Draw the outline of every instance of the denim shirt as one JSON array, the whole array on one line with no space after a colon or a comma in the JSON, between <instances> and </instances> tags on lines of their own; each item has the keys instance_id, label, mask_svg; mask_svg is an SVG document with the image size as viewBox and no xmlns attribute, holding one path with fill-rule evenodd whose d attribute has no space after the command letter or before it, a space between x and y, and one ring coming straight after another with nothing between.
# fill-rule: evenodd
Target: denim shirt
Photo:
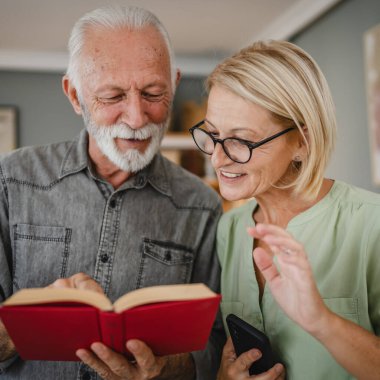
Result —
<instances>
[{"instance_id":1,"label":"denim shirt","mask_svg":"<svg viewBox=\"0 0 380 380\"><path fill-rule=\"evenodd\" d=\"M221 205L218 195L198 178L157 154L150 165L130 178L116 190L108 183L97 176L88 157L88 136L85 129L76 141L53 144L48 146L23 148L3 156L0 161L0 300L5 299L20 288L45 287L61 277L68 277L79 272L87 273L100 283L108 297L113 301L122 295L134 289L153 285L198 282L202 282L219 293L220 270L215 250L215 237L216 227L221 211ZM6 379L97 379L95 372L79 362L24 361L18 357L1 375ZM224 338L222 323L217 319L206 350L193 353L198 379L214 379Z\"/></svg>"}]
</instances>

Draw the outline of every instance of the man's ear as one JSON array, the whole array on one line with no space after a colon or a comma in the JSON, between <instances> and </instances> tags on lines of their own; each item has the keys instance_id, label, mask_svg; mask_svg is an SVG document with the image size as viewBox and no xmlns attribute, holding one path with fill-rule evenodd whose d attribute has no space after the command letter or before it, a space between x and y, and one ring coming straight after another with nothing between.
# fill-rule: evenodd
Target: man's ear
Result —
<instances>
[{"instance_id":1,"label":"man's ear","mask_svg":"<svg viewBox=\"0 0 380 380\"><path fill-rule=\"evenodd\" d=\"M79 115L83 114L82 113L81 106L79 101L78 94L76 89L72 84L72 83L67 75L64 75L62 79L62 87L65 94L69 100L73 107L75 112Z\"/></svg>"},{"instance_id":2,"label":"man's ear","mask_svg":"<svg viewBox=\"0 0 380 380\"><path fill-rule=\"evenodd\" d=\"M178 87L181 77L181 73L179 69L177 69L176 72L176 77L175 84L176 88Z\"/></svg>"}]
</instances>

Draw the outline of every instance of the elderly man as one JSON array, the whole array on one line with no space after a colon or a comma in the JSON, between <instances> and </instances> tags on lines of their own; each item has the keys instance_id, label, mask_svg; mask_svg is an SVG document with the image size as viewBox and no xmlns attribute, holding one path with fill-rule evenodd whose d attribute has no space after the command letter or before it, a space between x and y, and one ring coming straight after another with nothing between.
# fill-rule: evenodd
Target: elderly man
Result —
<instances>
[{"instance_id":1,"label":"elderly man","mask_svg":"<svg viewBox=\"0 0 380 380\"><path fill-rule=\"evenodd\" d=\"M161 140L168 124L174 92L180 76L174 65L174 60L167 33L155 16L145 9L130 8L101 8L86 15L74 25L69 44L70 60L67 74L63 79L63 88L76 113L82 114L86 128L75 141L34 148L24 148L2 157L0 164L0 299L4 299L20 288L50 286L87 288L104 292L113 300L132 289L159 284L202 282L219 291L219 267L214 251L214 235L221 208L218 196L198 179L165 159L158 153ZM133 340L126 343L136 360L131 362L99 343L94 343L89 350L79 349L77 353L82 362L55 362L21 361L3 326L0 327L0 362L4 379L97 379L98 375L105 379L169 379L214 378L219 362L219 352L224 340L223 329L218 320L215 324L207 349L203 352L156 358L144 342Z\"/></svg>"}]
</instances>

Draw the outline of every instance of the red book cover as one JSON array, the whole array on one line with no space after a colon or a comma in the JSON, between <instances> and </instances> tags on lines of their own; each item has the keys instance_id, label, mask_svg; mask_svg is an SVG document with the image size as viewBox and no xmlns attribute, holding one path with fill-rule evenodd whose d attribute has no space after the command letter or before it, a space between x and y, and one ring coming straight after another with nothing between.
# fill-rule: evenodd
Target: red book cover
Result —
<instances>
[{"instance_id":1,"label":"red book cover","mask_svg":"<svg viewBox=\"0 0 380 380\"><path fill-rule=\"evenodd\" d=\"M94 301L98 296L106 297L96 293L74 289L25 289L15 294L0 306L0 316L22 359L29 360L71 361L79 360L74 353L78 348L89 348L93 342L100 341L116 351L128 355L125 346L126 341L133 338L139 339L147 343L156 355L166 355L201 350L205 348L217 312L221 297L202 284L186 284L160 286L135 290L122 297L112 305L109 301L102 300L103 306Z\"/></svg>"}]
</instances>

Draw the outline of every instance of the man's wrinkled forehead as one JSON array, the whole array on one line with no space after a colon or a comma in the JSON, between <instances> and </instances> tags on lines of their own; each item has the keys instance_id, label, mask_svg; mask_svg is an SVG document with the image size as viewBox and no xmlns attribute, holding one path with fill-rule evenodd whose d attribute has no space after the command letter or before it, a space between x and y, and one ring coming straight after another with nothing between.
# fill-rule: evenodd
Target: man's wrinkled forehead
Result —
<instances>
[{"instance_id":1,"label":"man's wrinkled forehead","mask_svg":"<svg viewBox=\"0 0 380 380\"><path fill-rule=\"evenodd\" d=\"M80 60L83 74L89 73L95 69L105 72L110 69L131 70L135 70L146 69L154 67L159 71L161 71L170 77L170 59L168 50L162 35L153 27L149 26L136 30L131 30L126 28L118 29L107 29L103 28L91 29L86 32L84 43Z\"/></svg>"}]
</instances>

